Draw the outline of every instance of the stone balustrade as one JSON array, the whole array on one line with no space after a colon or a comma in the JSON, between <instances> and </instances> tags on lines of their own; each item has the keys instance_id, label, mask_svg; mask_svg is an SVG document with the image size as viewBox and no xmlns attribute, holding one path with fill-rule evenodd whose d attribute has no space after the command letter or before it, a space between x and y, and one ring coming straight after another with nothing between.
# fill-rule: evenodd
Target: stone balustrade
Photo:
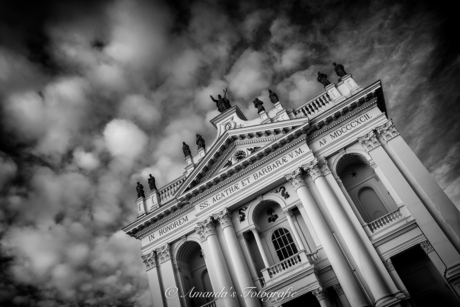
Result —
<instances>
[{"instance_id":1,"label":"stone balustrade","mask_svg":"<svg viewBox=\"0 0 460 307\"><path fill-rule=\"evenodd\" d=\"M323 92L323 93L310 100L304 104L300 107L294 110L294 114L297 116L298 114L302 114L310 119L322 113L333 106L334 104L332 100L327 92Z\"/></svg>"}]
</instances>

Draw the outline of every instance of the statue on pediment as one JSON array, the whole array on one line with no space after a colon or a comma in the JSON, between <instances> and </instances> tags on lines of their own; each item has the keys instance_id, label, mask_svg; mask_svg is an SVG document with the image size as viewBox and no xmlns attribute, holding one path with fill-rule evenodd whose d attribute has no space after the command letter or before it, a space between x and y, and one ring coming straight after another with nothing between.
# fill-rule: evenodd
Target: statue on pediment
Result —
<instances>
[{"instance_id":1,"label":"statue on pediment","mask_svg":"<svg viewBox=\"0 0 460 307\"><path fill-rule=\"evenodd\" d=\"M143 197L144 199L145 195L144 193L144 189L143 185L138 182L137 183L136 190L137 194L137 198Z\"/></svg>"},{"instance_id":2,"label":"statue on pediment","mask_svg":"<svg viewBox=\"0 0 460 307\"><path fill-rule=\"evenodd\" d=\"M150 190L157 190L156 186L155 179L150 173L149 175L148 182Z\"/></svg>"},{"instance_id":3,"label":"statue on pediment","mask_svg":"<svg viewBox=\"0 0 460 307\"><path fill-rule=\"evenodd\" d=\"M325 87L330 84L332 83L327 79L327 75L323 73L319 72L318 73L317 81L323 84L324 86Z\"/></svg>"},{"instance_id":4,"label":"statue on pediment","mask_svg":"<svg viewBox=\"0 0 460 307\"><path fill-rule=\"evenodd\" d=\"M203 151L205 148L205 141L200 134L196 134L196 144L198 145L198 149L199 151L202 147Z\"/></svg>"},{"instance_id":5,"label":"statue on pediment","mask_svg":"<svg viewBox=\"0 0 460 307\"><path fill-rule=\"evenodd\" d=\"M183 141L183 145L182 149L185 157L190 156L190 157L192 156L191 153L190 147L184 142Z\"/></svg>"},{"instance_id":6,"label":"statue on pediment","mask_svg":"<svg viewBox=\"0 0 460 307\"><path fill-rule=\"evenodd\" d=\"M260 113L266 110L264 108L263 106L263 102L257 98L256 97L253 101L254 105L258 110L258 113Z\"/></svg>"},{"instance_id":7,"label":"statue on pediment","mask_svg":"<svg viewBox=\"0 0 460 307\"><path fill-rule=\"evenodd\" d=\"M269 90L269 98L274 105L276 103L279 102L279 100L277 94L269 89L268 92Z\"/></svg>"},{"instance_id":8,"label":"statue on pediment","mask_svg":"<svg viewBox=\"0 0 460 307\"><path fill-rule=\"evenodd\" d=\"M218 109L220 113L222 113L231 108L231 105L229 99L226 97L227 93L227 89L225 89L223 90L224 94L224 98L220 95L218 95L218 99L217 100L212 97L212 95L210 95L211 99L215 102Z\"/></svg>"},{"instance_id":9,"label":"statue on pediment","mask_svg":"<svg viewBox=\"0 0 460 307\"><path fill-rule=\"evenodd\" d=\"M334 70L336 73L340 78L346 75L347 74L345 70L344 71L344 66L340 64L336 64L334 61L333 66L334 66Z\"/></svg>"}]
</instances>

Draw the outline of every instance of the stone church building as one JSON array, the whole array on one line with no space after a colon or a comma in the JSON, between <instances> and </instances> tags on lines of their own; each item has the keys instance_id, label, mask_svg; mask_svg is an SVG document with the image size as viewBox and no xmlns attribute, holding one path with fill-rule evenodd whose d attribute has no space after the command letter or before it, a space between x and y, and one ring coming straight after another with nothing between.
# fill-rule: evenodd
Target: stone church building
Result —
<instances>
[{"instance_id":1,"label":"stone church building","mask_svg":"<svg viewBox=\"0 0 460 307\"><path fill-rule=\"evenodd\" d=\"M141 241L142 257L155 307L239 306L244 307L269 306L349 307L368 306L460 306L460 213L406 143L387 114L381 82L377 81L364 88L356 84L351 75L340 72L338 83L331 83L321 74L317 79L325 85L324 92L295 109L286 109L276 93L271 92L266 102L256 99L254 103L260 118L248 119L237 106L231 106L226 96L213 99L221 113L210 122L216 127L216 139L207 149L201 138L194 156L184 142L185 163L183 175L159 189L151 185L136 201L138 218L122 229L129 235Z\"/></svg>"}]
</instances>

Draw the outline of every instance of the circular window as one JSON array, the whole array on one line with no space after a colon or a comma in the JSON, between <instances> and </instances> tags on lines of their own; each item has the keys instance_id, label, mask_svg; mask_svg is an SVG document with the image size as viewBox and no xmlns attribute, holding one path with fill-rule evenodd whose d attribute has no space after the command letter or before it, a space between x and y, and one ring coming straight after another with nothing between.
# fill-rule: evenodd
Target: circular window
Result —
<instances>
[{"instance_id":1,"label":"circular window","mask_svg":"<svg viewBox=\"0 0 460 307\"><path fill-rule=\"evenodd\" d=\"M238 162L246 158L247 155L245 151L241 150L238 150L235 154L235 156L234 156L237 162L238 160Z\"/></svg>"}]
</instances>

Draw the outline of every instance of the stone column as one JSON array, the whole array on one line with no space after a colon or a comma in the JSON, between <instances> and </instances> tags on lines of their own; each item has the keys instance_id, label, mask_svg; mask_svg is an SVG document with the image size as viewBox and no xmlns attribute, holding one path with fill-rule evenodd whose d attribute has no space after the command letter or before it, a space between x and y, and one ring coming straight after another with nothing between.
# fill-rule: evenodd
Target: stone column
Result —
<instances>
[{"instance_id":1,"label":"stone column","mask_svg":"<svg viewBox=\"0 0 460 307\"><path fill-rule=\"evenodd\" d=\"M306 225L309 232L315 248L310 251L311 253L316 252L321 245L320 241L316 232L305 210L304 206L300 203L301 204L296 205Z\"/></svg>"},{"instance_id":2,"label":"stone column","mask_svg":"<svg viewBox=\"0 0 460 307\"><path fill-rule=\"evenodd\" d=\"M302 243L301 238L295 227L295 225L293 221L292 212L291 213L289 209L285 210L284 211L285 214L290 227L296 241L296 244L298 248L298 251L305 250L305 248Z\"/></svg>"},{"instance_id":3,"label":"stone column","mask_svg":"<svg viewBox=\"0 0 460 307\"><path fill-rule=\"evenodd\" d=\"M409 293L406 288L399 275L395 269L392 263L391 259L386 259L388 260L383 260L383 262L387 270L398 288L400 290L408 297L409 297Z\"/></svg>"},{"instance_id":4,"label":"stone column","mask_svg":"<svg viewBox=\"0 0 460 307\"><path fill-rule=\"evenodd\" d=\"M416 220L418 225L432 245L448 269L451 268L460 268L459 254L455 247L451 242L445 232L441 229L443 222L438 224L435 219L425 205L419 198L400 171L393 162L378 140L374 131L372 131L357 139L380 169L384 177L388 180L402 202L409 212Z\"/></svg>"},{"instance_id":5,"label":"stone column","mask_svg":"<svg viewBox=\"0 0 460 307\"><path fill-rule=\"evenodd\" d=\"M342 253L317 205L307 188L305 182L302 177L302 172L300 168L290 174L286 175L286 179L289 180L296 191L314 228L323 247L327 257L340 283L343 285L346 295L352 306L369 306L358 284L349 268L348 264Z\"/></svg>"},{"instance_id":6,"label":"stone column","mask_svg":"<svg viewBox=\"0 0 460 307\"><path fill-rule=\"evenodd\" d=\"M382 144L388 154L418 196L422 201L435 220L458 251L460 253L460 213L453 203L437 183L425 167L400 135L391 119L390 120L383 125L377 128L377 131L383 141Z\"/></svg>"},{"instance_id":7,"label":"stone column","mask_svg":"<svg viewBox=\"0 0 460 307\"><path fill-rule=\"evenodd\" d=\"M270 264L267 257L264 249L257 229L255 227L250 230L253 232L255 239L263 260L265 268L269 268L270 266Z\"/></svg>"},{"instance_id":8,"label":"stone column","mask_svg":"<svg viewBox=\"0 0 460 307\"><path fill-rule=\"evenodd\" d=\"M176 282L174 269L170 253L170 247L168 243L156 250L160 264L160 272L163 286L165 293L165 305L169 307L173 307L180 306L180 299L178 290L179 288ZM177 291L170 291L173 289L177 289ZM171 295L166 295L169 293Z\"/></svg>"},{"instance_id":9,"label":"stone column","mask_svg":"<svg viewBox=\"0 0 460 307\"><path fill-rule=\"evenodd\" d=\"M204 221L197 224L199 225L195 229L202 241L207 241L208 245L209 253L213 266L208 269L214 269L217 279L217 285L212 289L216 292L233 292L233 287L230 275L216 234L214 223L211 217L209 217ZM216 303L218 307L233 307L238 306L237 299L233 298L229 295L216 298Z\"/></svg>"},{"instance_id":10,"label":"stone column","mask_svg":"<svg viewBox=\"0 0 460 307\"><path fill-rule=\"evenodd\" d=\"M337 284L333 286L333 287L341 302L343 306L344 307L351 307L349 302L348 301L340 284Z\"/></svg>"},{"instance_id":11,"label":"stone column","mask_svg":"<svg viewBox=\"0 0 460 307\"><path fill-rule=\"evenodd\" d=\"M246 262L250 271L251 275L256 287L261 288L262 286L259 279L259 276L255 267L253 261L246 239L244 232L243 234L241 234L237 235L244 257L245 255Z\"/></svg>"},{"instance_id":12,"label":"stone column","mask_svg":"<svg viewBox=\"0 0 460 307\"><path fill-rule=\"evenodd\" d=\"M324 288L318 288L314 290L313 289L312 293L317 299L320 304L321 307L332 307L327 297L327 294Z\"/></svg>"},{"instance_id":13,"label":"stone column","mask_svg":"<svg viewBox=\"0 0 460 307\"><path fill-rule=\"evenodd\" d=\"M334 192L325 178L323 173L320 168L316 160L310 164L303 167L311 176L325 204L327 209L340 232L346 244L368 285L374 297L376 306L386 306L393 301L398 301L393 296L369 253L354 227L345 210L341 205Z\"/></svg>"},{"instance_id":14,"label":"stone column","mask_svg":"<svg viewBox=\"0 0 460 307\"><path fill-rule=\"evenodd\" d=\"M233 267L235 270L240 290L243 295L244 302L247 307L260 307L260 303L256 296L246 295L246 294L256 289L253 282L247 265L237 239L233 226L231 218L231 214L227 209L225 209L212 217L219 221L228 247L228 250Z\"/></svg>"},{"instance_id":15,"label":"stone column","mask_svg":"<svg viewBox=\"0 0 460 307\"><path fill-rule=\"evenodd\" d=\"M151 252L145 255L141 256L143 261L146 266L147 273L150 289L152 296L156 299L152 302L154 307L162 307L165 305L164 301L165 299L163 290L160 279L158 273L158 269L157 262L155 258L155 251L152 250Z\"/></svg>"}]
</instances>

